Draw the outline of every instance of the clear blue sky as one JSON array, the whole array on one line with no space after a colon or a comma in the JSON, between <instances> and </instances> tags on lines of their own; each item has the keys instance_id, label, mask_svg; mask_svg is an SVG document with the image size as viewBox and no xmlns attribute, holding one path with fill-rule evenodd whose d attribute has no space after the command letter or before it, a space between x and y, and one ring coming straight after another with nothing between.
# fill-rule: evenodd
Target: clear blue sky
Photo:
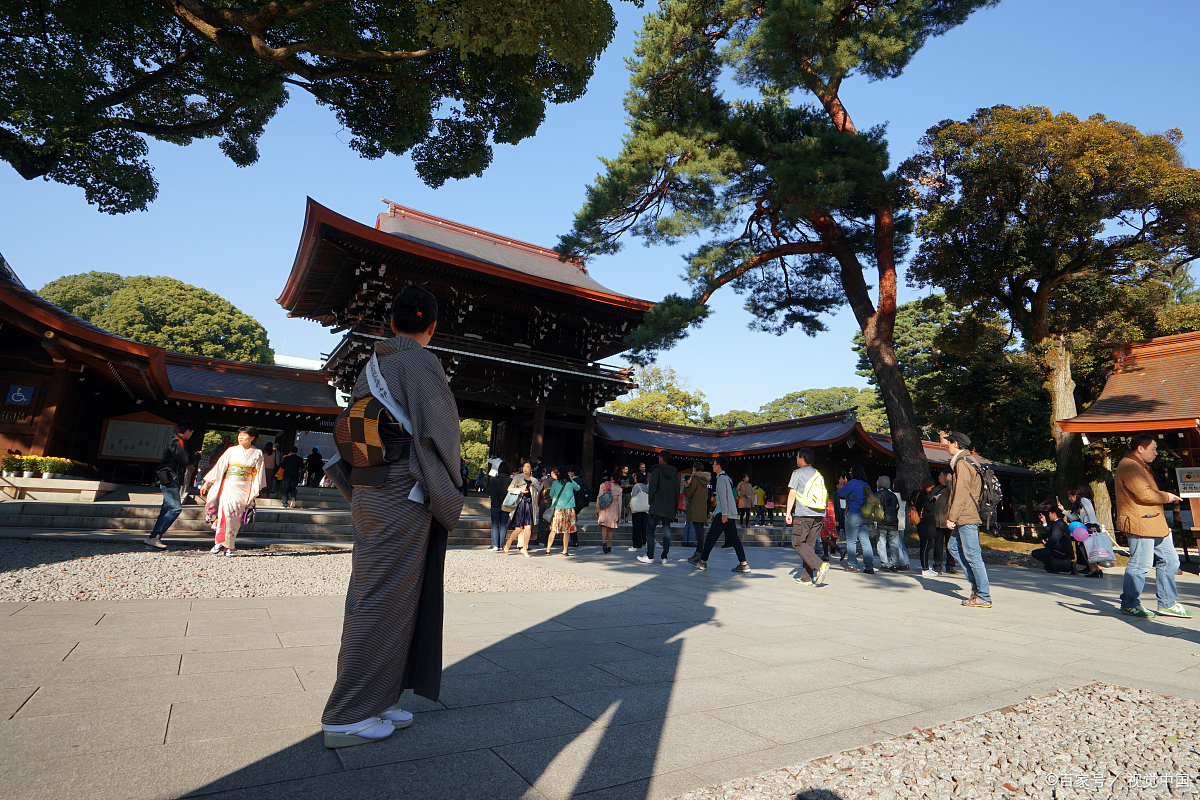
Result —
<instances>
[{"instance_id":1,"label":"clear blue sky","mask_svg":"<svg viewBox=\"0 0 1200 800\"><path fill-rule=\"evenodd\" d=\"M334 117L299 93L267 127L258 164L242 169L229 162L211 141L183 148L154 141L150 149L161 193L149 211L116 217L98 213L84 202L81 190L40 181L26 182L0 163L0 251L32 289L62 275L89 270L170 275L221 294L265 324L276 352L305 358L329 351L337 339L312 322L288 319L275 302L294 259L307 195L351 218L373 225L381 197L474 226L551 247L569 227L586 185L598 171L597 156L617 153L624 130L621 98L627 87L625 65L642 12L627 2L616 4L621 26L582 101L552 108L537 136L516 146L501 146L485 175L431 190L417 179L408 158L361 159L348 149ZM1036 104L1085 116L1099 112L1150 133L1180 127L1190 139L1184 150L1194 166L1200 153L1200 107L1196 79L1196 33L1200 28L1200 4L1191 0L1149 0L1137 3L1094 0L1006 0L925 46L901 78L872 84L858 79L843 88L843 98L859 129L886 122L893 161L905 158L926 128L946 118L964 119L980 106ZM715 414L734 408L753 409L792 390L862 384L849 343L857 326L848 310L829 319L829 332L811 339L796 331L782 337L750 331L739 297L726 292L715 297L714 313L703 327L661 358L707 395ZM654 300L682 288L680 252L630 242L620 254L593 260L589 268L599 281L619 291ZM919 294L906 287L904 300Z\"/></svg>"}]
</instances>

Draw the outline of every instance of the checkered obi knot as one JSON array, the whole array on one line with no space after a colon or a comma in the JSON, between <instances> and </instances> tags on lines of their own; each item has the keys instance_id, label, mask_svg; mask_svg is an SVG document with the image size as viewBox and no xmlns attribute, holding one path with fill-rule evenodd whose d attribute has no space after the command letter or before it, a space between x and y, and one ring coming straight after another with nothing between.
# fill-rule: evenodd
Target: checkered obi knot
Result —
<instances>
[{"instance_id":1,"label":"checkered obi knot","mask_svg":"<svg viewBox=\"0 0 1200 800\"><path fill-rule=\"evenodd\" d=\"M225 475L226 479L245 481L253 480L257 474L258 469L253 467L248 467L236 465L232 465L227 468Z\"/></svg>"}]
</instances>

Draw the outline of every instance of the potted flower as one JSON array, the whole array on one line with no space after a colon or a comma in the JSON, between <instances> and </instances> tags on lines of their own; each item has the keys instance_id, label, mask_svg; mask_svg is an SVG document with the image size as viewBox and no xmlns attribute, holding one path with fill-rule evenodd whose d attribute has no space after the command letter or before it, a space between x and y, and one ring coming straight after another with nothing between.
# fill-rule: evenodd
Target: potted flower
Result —
<instances>
[{"instance_id":1,"label":"potted flower","mask_svg":"<svg viewBox=\"0 0 1200 800\"><path fill-rule=\"evenodd\" d=\"M37 475L38 463L37 457L28 456L20 457L22 466L22 477L27 478L32 478Z\"/></svg>"},{"instance_id":2,"label":"potted flower","mask_svg":"<svg viewBox=\"0 0 1200 800\"><path fill-rule=\"evenodd\" d=\"M18 476L22 469L21 456L9 454L4 456L0 465L0 471L2 471L3 477L9 478Z\"/></svg>"}]
</instances>

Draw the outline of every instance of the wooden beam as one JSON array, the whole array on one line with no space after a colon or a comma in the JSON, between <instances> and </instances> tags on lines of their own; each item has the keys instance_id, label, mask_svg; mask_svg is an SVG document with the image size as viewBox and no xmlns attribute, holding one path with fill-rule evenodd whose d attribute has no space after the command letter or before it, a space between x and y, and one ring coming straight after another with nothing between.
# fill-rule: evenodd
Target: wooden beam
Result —
<instances>
[{"instance_id":1,"label":"wooden beam","mask_svg":"<svg viewBox=\"0 0 1200 800\"><path fill-rule=\"evenodd\" d=\"M596 486L594 479L594 454L595 432L595 414L589 411L585 419L583 434L581 465L585 479L592 487Z\"/></svg>"},{"instance_id":2,"label":"wooden beam","mask_svg":"<svg viewBox=\"0 0 1200 800\"><path fill-rule=\"evenodd\" d=\"M536 458L541 456L543 450L546 419L546 404L545 399L540 396L535 406L532 431L532 438L530 456Z\"/></svg>"},{"instance_id":3,"label":"wooden beam","mask_svg":"<svg viewBox=\"0 0 1200 800\"><path fill-rule=\"evenodd\" d=\"M31 447L31 455L40 456L48 456L47 450L52 446L56 415L63 398L63 391L69 371L64 367L57 367L53 372L46 390L46 397L42 403Z\"/></svg>"}]
</instances>

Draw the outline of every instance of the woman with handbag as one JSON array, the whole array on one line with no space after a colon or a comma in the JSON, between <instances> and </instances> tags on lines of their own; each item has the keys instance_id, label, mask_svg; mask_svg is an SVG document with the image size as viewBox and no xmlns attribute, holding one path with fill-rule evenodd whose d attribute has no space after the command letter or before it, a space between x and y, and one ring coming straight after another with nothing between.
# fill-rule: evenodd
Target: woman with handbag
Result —
<instances>
[{"instance_id":1,"label":"woman with handbag","mask_svg":"<svg viewBox=\"0 0 1200 800\"><path fill-rule=\"evenodd\" d=\"M630 499L629 508L631 517L632 533L632 545L629 549L630 552L637 552L645 548L646 542L646 530L649 518L649 499L647 477L644 471L635 474L635 482L630 492Z\"/></svg>"},{"instance_id":2,"label":"woman with handbag","mask_svg":"<svg viewBox=\"0 0 1200 800\"><path fill-rule=\"evenodd\" d=\"M508 487L505 504L511 504L515 500L508 524L508 537L504 545L503 552L507 555L514 538L517 539L520 552L524 557L529 558L528 546L532 525L536 524L539 512L538 483L533 477L533 464L526 460L522 466L522 472L512 477Z\"/></svg>"},{"instance_id":3,"label":"woman with handbag","mask_svg":"<svg viewBox=\"0 0 1200 800\"><path fill-rule=\"evenodd\" d=\"M253 426L244 426L238 430L238 444L226 449L205 477L200 494L206 501L205 508L206 520L213 524L216 542L210 552L216 556L223 551L226 556L234 556L236 536L243 522L252 521L246 517L252 514L254 501L266 484L266 474L263 468L263 452L252 445L259 434Z\"/></svg>"},{"instance_id":4,"label":"woman with handbag","mask_svg":"<svg viewBox=\"0 0 1200 800\"><path fill-rule=\"evenodd\" d=\"M602 550L604 554L611 553L611 545L615 529L619 525L622 506L622 489L619 484L620 470L614 469L610 475L608 480L600 485L597 500L597 520L602 532ZM609 495L606 502L605 494Z\"/></svg>"},{"instance_id":5,"label":"woman with handbag","mask_svg":"<svg viewBox=\"0 0 1200 800\"><path fill-rule=\"evenodd\" d=\"M552 512L551 526L546 548L546 555L551 554L556 535L561 535L563 544L563 556L569 556L569 538L576 528L576 492L578 485L570 478L567 466L563 465L552 472L554 480L550 490L550 507L546 512Z\"/></svg>"}]
</instances>

